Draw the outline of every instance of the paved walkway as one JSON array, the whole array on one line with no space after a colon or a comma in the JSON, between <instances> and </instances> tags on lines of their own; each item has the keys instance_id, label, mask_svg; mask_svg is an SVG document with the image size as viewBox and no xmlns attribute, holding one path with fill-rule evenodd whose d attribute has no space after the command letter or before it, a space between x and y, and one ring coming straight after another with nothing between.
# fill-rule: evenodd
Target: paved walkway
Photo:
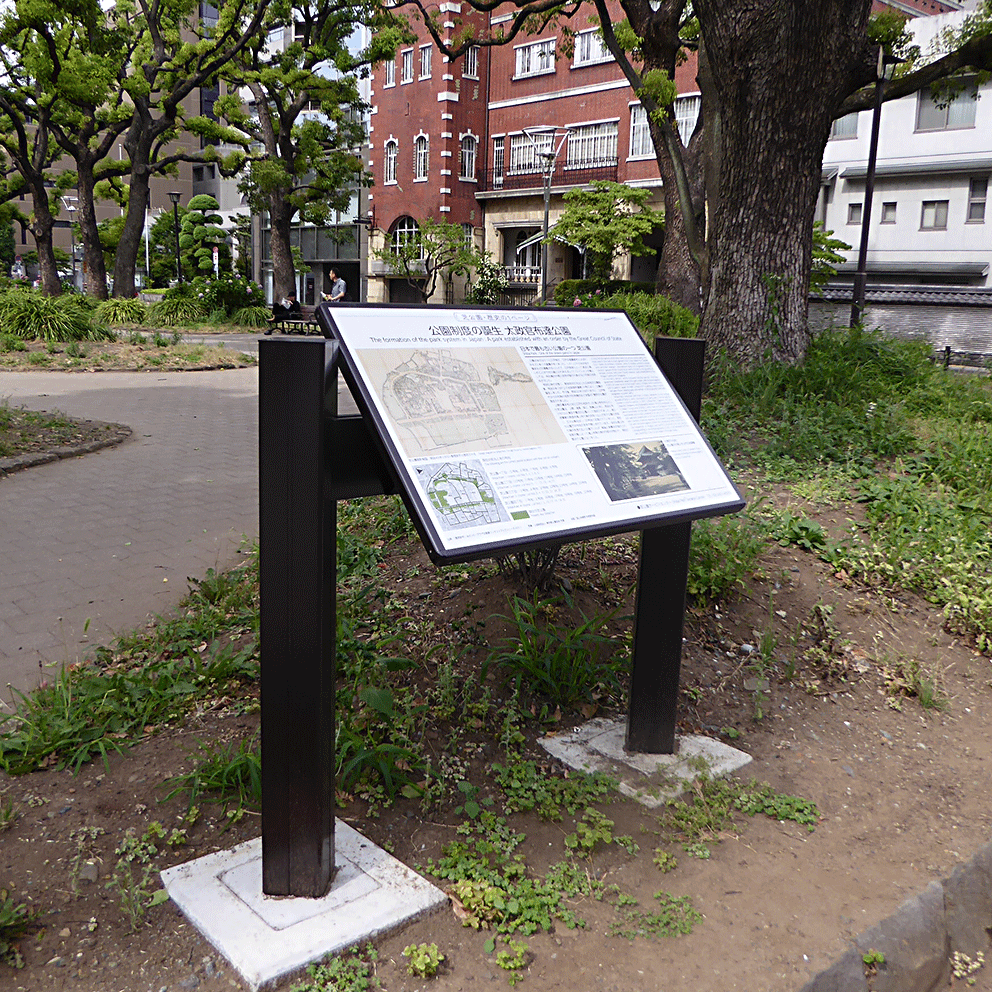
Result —
<instances>
[{"instance_id":1,"label":"paved walkway","mask_svg":"<svg viewBox=\"0 0 992 992\"><path fill-rule=\"evenodd\" d=\"M133 428L133 438L118 447L0 477L0 698L9 703L8 683L19 689L30 688L64 663L76 660L88 647L109 642L115 633L135 628L154 615L172 610L187 590L187 576L201 577L209 567L224 568L236 561L243 536L258 536L257 436L257 369L190 373L0 373L0 397L29 409L61 411L76 417L124 423Z\"/></svg>"}]
</instances>

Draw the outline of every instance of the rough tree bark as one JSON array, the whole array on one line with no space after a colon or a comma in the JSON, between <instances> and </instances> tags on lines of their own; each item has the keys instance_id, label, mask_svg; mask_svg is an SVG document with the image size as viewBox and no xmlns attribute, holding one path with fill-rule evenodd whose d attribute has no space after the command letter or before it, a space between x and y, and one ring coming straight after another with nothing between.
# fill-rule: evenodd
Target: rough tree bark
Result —
<instances>
[{"instance_id":1,"label":"rough tree bark","mask_svg":"<svg viewBox=\"0 0 992 992\"><path fill-rule=\"evenodd\" d=\"M866 30L872 0L775 0L758 5L746 0L695 0L708 61L720 71L712 73L715 147L713 164L717 167L709 203L708 249L709 267L701 335L746 367L766 357L789 362L803 360L809 343L807 288L810 268L812 220L820 185L822 158L834 112L847 94L870 78L871 53Z\"/></svg>"}]
</instances>

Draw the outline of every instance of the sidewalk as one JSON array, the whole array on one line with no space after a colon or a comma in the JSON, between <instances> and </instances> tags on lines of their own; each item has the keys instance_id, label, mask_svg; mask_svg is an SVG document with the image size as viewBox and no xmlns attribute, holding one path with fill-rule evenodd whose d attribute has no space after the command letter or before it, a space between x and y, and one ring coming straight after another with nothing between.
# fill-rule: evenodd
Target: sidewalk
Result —
<instances>
[{"instance_id":1,"label":"sidewalk","mask_svg":"<svg viewBox=\"0 0 992 992\"><path fill-rule=\"evenodd\" d=\"M58 410L73 416L130 425L134 436L118 447L0 477L0 700L9 702L8 684L26 690L94 647L175 607L187 590L187 576L201 577L208 568L224 568L236 562L243 535L255 540L258 532L257 434L257 369L188 373L0 373L0 397L34 410Z\"/></svg>"}]
</instances>

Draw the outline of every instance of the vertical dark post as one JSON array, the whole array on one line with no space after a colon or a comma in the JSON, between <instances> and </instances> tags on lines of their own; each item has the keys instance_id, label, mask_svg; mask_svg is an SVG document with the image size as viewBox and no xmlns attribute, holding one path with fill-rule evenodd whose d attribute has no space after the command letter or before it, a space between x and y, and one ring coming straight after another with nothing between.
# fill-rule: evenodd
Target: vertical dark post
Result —
<instances>
[{"instance_id":1,"label":"vertical dark post","mask_svg":"<svg viewBox=\"0 0 992 992\"><path fill-rule=\"evenodd\" d=\"M680 523L642 531L635 611L633 653L625 747L627 751L669 755L675 748L675 729L691 530L691 523ZM654 357L697 422L700 415L705 343L700 339L657 338Z\"/></svg>"},{"instance_id":2,"label":"vertical dark post","mask_svg":"<svg viewBox=\"0 0 992 992\"><path fill-rule=\"evenodd\" d=\"M261 694L262 754L262 887L264 894L320 897L326 893L334 873L334 680L336 504L325 469L325 445L329 430L325 410L336 401L336 343L302 338L260 341L259 401Z\"/></svg>"}]
</instances>

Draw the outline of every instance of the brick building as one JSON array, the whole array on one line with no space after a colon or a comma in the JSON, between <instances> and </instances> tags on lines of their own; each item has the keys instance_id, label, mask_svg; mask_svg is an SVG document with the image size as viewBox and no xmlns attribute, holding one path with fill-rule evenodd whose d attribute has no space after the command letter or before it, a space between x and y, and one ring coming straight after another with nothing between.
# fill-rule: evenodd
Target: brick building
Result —
<instances>
[{"instance_id":1,"label":"brick building","mask_svg":"<svg viewBox=\"0 0 992 992\"><path fill-rule=\"evenodd\" d=\"M376 183L370 196L374 227L372 249L407 236L419 218L430 217L462 225L466 235L504 265L510 281L510 298L523 304L538 295L541 278L546 155L557 151L550 183L549 225L561 214L563 193L600 178L651 189L651 205L662 206L661 182L644 115L628 84L591 24L575 24L574 53L564 54L560 35L552 29L501 47L473 48L454 62L447 61L422 28L417 43L399 50L394 61L378 67L372 79L370 146L370 167ZM368 300L400 302L420 299L404 278L392 277L386 264L370 258ZM509 15L482 14L457 1L440 4L447 33L474 22L480 35L508 20ZM556 240L548 252L548 292L562 279L583 276L583 257L577 249ZM699 103L693 64L679 69L677 114L686 140L694 125ZM621 260L618 276L653 280L658 255ZM457 285L437 290L457 300L465 287ZM661 232L648 242L660 250ZM528 135L525 129L557 128Z\"/></svg>"},{"instance_id":2,"label":"brick building","mask_svg":"<svg viewBox=\"0 0 992 992\"><path fill-rule=\"evenodd\" d=\"M650 205L662 208L661 182L643 109L586 15L577 15L570 26L575 34L571 56L554 27L503 46L473 49L451 63L435 47L422 27L417 42L400 50L394 60L375 69L371 91L370 166L375 184L370 196L373 250L407 235L423 216L462 224L466 234L504 265L510 281L510 301L525 303L537 296L541 282L545 152L558 150L551 176L549 219L552 226L562 210L562 194L599 178L651 189ZM676 70L677 99L675 109L683 141L687 142L697 119L700 101L694 58ZM448 40L465 25L473 25L480 37L510 20L510 14L484 14L451 0L438 6ZM371 302L420 300L415 289L370 255L368 297ZM549 249L547 287L583 274L583 258L577 249L556 240ZM890 0L874 3L914 17L959 10L956 0ZM658 265L658 254L619 260L615 276L652 281ZM457 301L465 288L456 284L436 291ZM525 129L544 126L558 131L530 137ZM647 242L660 251L660 231Z\"/></svg>"}]
</instances>

